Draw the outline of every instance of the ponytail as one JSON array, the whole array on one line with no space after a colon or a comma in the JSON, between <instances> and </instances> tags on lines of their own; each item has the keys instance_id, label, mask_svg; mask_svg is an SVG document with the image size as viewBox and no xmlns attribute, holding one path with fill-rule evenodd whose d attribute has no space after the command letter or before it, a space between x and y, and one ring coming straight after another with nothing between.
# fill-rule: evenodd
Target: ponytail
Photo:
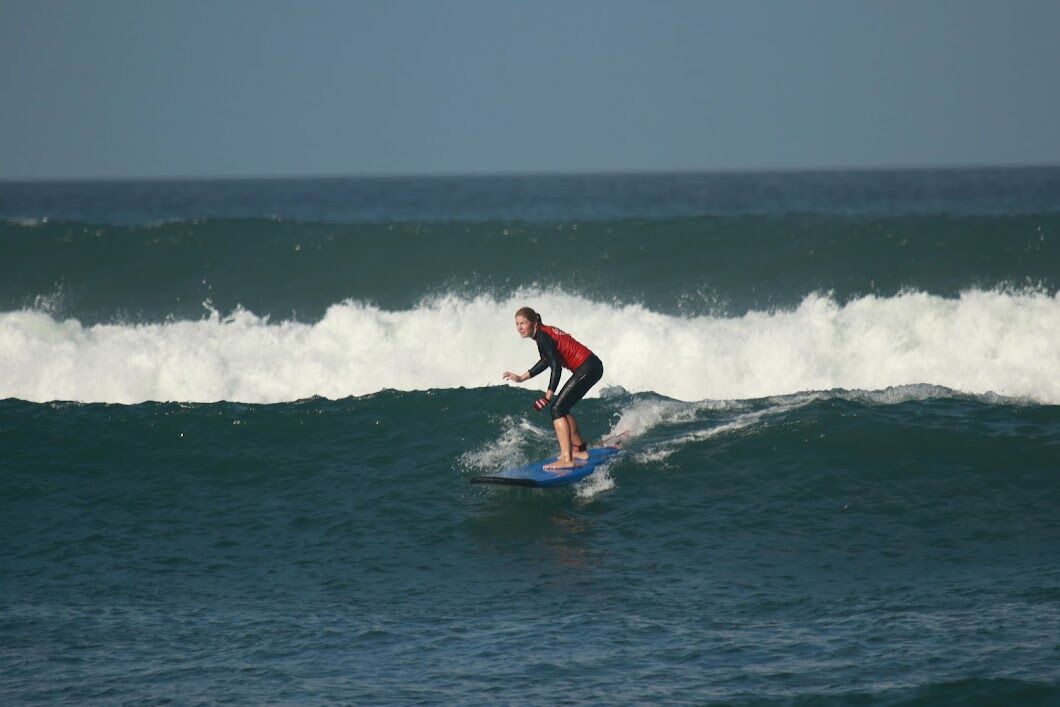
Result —
<instances>
[{"instance_id":1,"label":"ponytail","mask_svg":"<svg viewBox=\"0 0 1060 707\"><path fill-rule=\"evenodd\" d=\"M516 311L515 317L522 316L539 327L542 323L541 315L531 308L529 307L523 307Z\"/></svg>"}]
</instances>

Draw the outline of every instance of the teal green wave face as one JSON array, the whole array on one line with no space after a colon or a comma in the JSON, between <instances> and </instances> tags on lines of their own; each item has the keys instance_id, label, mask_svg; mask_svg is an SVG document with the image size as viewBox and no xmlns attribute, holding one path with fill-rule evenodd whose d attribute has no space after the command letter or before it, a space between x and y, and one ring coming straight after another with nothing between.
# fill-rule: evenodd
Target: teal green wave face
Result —
<instances>
[{"instance_id":1,"label":"teal green wave face","mask_svg":"<svg viewBox=\"0 0 1060 707\"><path fill-rule=\"evenodd\" d=\"M126 701L161 692L206 699L268 700L281 683L340 668L343 677L302 689L361 702L389 690L444 690L449 702L473 701L484 687L503 699L525 696L524 681L542 698L589 698L599 689L593 680L535 682L543 670L560 674L574 657L540 662L546 646L576 640L578 660L611 675L608 690L642 691L649 648L656 692L708 691L722 701L749 693L842 702L829 687L841 683L866 704L890 704L900 684L956 699L983 694L1057 695L1049 646L1060 627L1052 578L1060 556L1055 512L1060 494L1054 479L1058 407L992 402L931 388L703 404L615 393L577 405L582 430L593 439L629 428L626 452L580 485L552 490L468 485L470 477L554 453L554 438L520 390L494 389L394 392L337 401L315 399L274 405L204 404L76 405L0 401L0 453L5 461L0 506L4 643L25 646L24 655L3 658L9 668L0 695L92 698L97 680L114 669L127 673L110 695ZM212 671L248 662L273 677L248 683L213 680ZM160 670L174 659L183 667L164 678L131 670L146 660ZM74 649L82 656L75 673L61 656ZM978 683L956 679L975 664Z\"/></svg>"}]
</instances>

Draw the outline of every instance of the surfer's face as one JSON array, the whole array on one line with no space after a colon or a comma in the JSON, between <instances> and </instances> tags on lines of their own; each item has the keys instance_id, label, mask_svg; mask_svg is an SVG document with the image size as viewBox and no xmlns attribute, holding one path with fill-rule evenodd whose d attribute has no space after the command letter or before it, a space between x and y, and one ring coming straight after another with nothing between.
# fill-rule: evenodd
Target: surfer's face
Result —
<instances>
[{"instance_id":1,"label":"surfer's face","mask_svg":"<svg viewBox=\"0 0 1060 707\"><path fill-rule=\"evenodd\" d=\"M529 319L523 316L516 316L515 321L517 330L522 338L528 338L532 335L533 327Z\"/></svg>"}]
</instances>

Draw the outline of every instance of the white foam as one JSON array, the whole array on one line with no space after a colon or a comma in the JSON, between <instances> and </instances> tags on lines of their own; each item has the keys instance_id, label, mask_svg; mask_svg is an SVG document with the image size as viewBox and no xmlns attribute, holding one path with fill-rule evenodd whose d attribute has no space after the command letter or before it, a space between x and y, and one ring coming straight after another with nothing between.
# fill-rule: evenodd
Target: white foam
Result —
<instances>
[{"instance_id":1,"label":"white foam","mask_svg":"<svg viewBox=\"0 0 1060 707\"><path fill-rule=\"evenodd\" d=\"M636 455L637 461L644 463L657 463L665 461L670 455L685 445L724 434L742 431L760 424L768 418L806 405L826 395L820 394L787 396L765 408L744 412L739 412L726 421L716 425L671 437L639 450ZM729 408L735 411L740 409L722 402L706 401L695 403L673 403L673 410L678 414L659 413L657 409L654 415L650 409L646 414L640 401L636 401L623 415L623 419L630 417L639 418L645 423L632 436L641 434L656 426L692 420L699 411L706 409L716 410ZM615 428L623 424L621 419Z\"/></svg>"},{"instance_id":2,"label":"white foam","mask_svg":"<svg viewBox=\"0 0 1060 707\"><path fill-rule=\"evenodd\" d=\"M15 226L20 226L26 228L34 228L48 223L48 217L39 218L25 217L17 218L8 218L4 219L5 223Z\"/></svg>"},{"instance_id":3,"label":"white foam","mask_svg":"<svg viewBox=\"0 0 1060 707\"><path fill-rule=\"evenodd\" d=\"M593 471L593 473L575 485L575 497L582 501L587 501L602 493L614 489L616 485L610 473L610 469L613 462L608 461Z\"/></svg>"},{"instance_id":4,"label":"white foam","mask_svg":"<svg viewBox=\"0 0 1060 707\"><path fill-rule=\"evenodd\" d=\"M482 448L466 452L461 457L460 461L466 470L491 472L521 466L529 462L526 450L528 442L540 440L546 437L554 439L551 429L547 434L524 419L518 419L507 415L501 421L501 433L497 439L486 444Z\"/></svg>"},{"instance_id":5,"label":"white foam","mask_svg":"<svg viewBox=\"0 0 1060 707\"><path fill-rule=\"evenodd\" d=\"M722 401L706 400L689 403L675 400L655 399L641 399L624 408L608 435L627 433L634 438L661 424L676 424L692 421L701 410L737 410L744 409L748 406L740 401Z\"/></svg>"},{"instance_id":6,"label":"white foam","mask_svg":"<svg viewBox=\"0 0 1060 707\"><path fill-rule=\"evenodd\" d=\"M605 362L604 386L620 386L631 392L653 391L678 400L738 400L838 388L869 391L923 383L972 394L992 394L1060 404L1060 293L970 290L953 299L913 291L889 298L863 297L841 305L827 295L812 294L791 310L749 313L741 317L664 315L639 306L595 302L559 292L525 292L509 299L441 297L404 311L386 311L358 301L335 304L318 323L272 322L240 308L226 317L214 311L202 320L139 325L121 323L90 326L35 310L0 313L0 398L132 403L149 400L275 402L318 396L338 398L390 389L477 387L498 383L504 370L525 371L538 357L533 343L517 337L512 316L517 307L530 304L592 348ZM545 374L523 387L544 388Z\"/></svg>"}]
</instances>

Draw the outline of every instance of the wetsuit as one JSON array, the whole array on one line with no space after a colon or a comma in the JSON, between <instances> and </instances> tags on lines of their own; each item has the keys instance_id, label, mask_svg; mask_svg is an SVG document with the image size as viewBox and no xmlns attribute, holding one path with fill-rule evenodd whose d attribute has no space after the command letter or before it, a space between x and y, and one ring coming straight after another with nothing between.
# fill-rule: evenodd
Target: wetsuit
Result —
<instances>
[{"instance_id":1,"label":"wetsuit","mask_svg":"<svg viewBox=\"0 0 1060 707\"><path fill-rule=\"evenodd\" d=\"M560 329L542 324L538 326L534 336L541 358L529 371L530 378L536 376L547 368L551 368L551 374L548 390L555 391L561 374L561 367L573 371L572 376L552 400L550 408L552 419L558 419L567 416L571 409L603 375L603 364L595 354L568 334Z\"/></svg>"}]
</instances>

